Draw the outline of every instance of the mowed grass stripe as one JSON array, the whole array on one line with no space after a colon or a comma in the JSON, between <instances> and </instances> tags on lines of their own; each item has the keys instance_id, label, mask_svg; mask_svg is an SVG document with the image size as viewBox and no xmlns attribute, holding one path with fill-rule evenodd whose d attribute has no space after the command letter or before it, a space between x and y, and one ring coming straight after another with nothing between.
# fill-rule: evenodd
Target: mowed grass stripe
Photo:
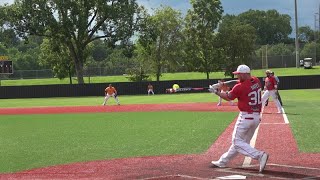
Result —
<instances>
[{"instance_id":1,"label":"mowed grass stripe","mask_svg":"<svg viewBox=\"0 0 320 180\"><path fill-rule=\"evenodd\" d=\"M206 151L231 122L236 117L237 113L189 112L136 112L132 113L109 113L87 114L27 115L18 115L0 116L0 149L1 153L0 160L0 172L14 172L28 169L76 162L107 159L143 156L172 155L170 154L189 154L202 153Z\"/></svg>"},{"instance_id":2,"label":"mowed grass stripe","mask_svg":"<svg viewBox=\"0 0 320 180\"><path fill-rule=\"evenodd\" d=\"M50 98L40 98L18 99L0 99L0 107L6 108L9 107L28 107L51 106L101 106L104 100L104 96L99 97L72 97ZM166 94L150 96L144 95L129 96L125 96L119 95L118 97L120 101L121 105L136 104L157 104L180 103L184 103L207 102L218 102L218 97L208 92L208 93L183 94ZM107 103L107 105L116 105L114 98L110 98Z\"/></svg>"}]
</instances>

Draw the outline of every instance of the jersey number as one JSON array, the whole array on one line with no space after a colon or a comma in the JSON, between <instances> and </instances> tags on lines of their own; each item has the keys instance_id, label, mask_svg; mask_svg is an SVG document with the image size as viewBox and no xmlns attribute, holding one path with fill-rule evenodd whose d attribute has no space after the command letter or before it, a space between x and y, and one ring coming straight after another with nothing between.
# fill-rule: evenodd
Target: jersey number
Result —
<instances>
[{"instance_id":1,"label":"jersey number","mask_svg":"<svg viewBox=\"0 0 320 180\"><path fill-rule=\"evenodd\" d=\"M258 91L253 91L248 94L248 97L249 95L251 101L249 103L250 106L254 106L262 103L261 100L261 89L256 90Z\"/></svg>"}]
</instances>

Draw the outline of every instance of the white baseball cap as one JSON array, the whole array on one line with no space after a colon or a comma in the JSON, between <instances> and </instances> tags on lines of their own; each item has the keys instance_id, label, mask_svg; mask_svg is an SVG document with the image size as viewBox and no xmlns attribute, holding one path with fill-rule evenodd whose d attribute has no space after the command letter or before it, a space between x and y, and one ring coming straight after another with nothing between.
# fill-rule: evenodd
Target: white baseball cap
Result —
<instances>
[{"instance_id":1,"label":"white baseball cap","mask_svg":"<svg viewBox=\"0 0 320 180\"><path fill-rule=\"evenodd\" d=\"M239 65L236 71L233 72L233 74L250 73L250 68L246 65Z\"/></svg>"}]
</instances>

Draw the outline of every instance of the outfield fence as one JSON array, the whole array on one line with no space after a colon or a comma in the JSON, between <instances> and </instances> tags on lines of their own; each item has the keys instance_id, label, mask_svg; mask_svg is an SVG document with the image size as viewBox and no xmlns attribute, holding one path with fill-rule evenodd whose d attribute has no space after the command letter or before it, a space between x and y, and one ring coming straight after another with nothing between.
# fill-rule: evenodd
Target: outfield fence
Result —
<instances>
[{"instance_id":1,"label":"outfield fence","mask_svg":"<svg viewBox=\"0 0 320 180\"><path fill-rule=\"evenodd\" d=\"M0 87L0 99L17 98L32 98L55 97L69 97L92 96L104 96L104 89L109 85L105 83L97 83L95 84L77 84L69 85L71 84L61 85L46 85L24 86L4 86ZM117 89L119 95L138 95L147 94L147 87L150 82L154 86L154 90L156 94L165 94L167 88L171 88L173 84L178 83L181 88L194 87L194 88L201 87L207 87L211 84L218 82L218 79L211 79L207 80L180 80L170 81L148 82L126 82L112 83ZM320 88L320 75L315 75L311 76L295 76L279 77L281 83L279 89L283 90L292 89L311 89ZM261 77L260 80L263 84L263 80ZM194 91L198 93L202 91L200 91ZM207 92L207 90L202 90Z\"/></svg>"},{"instance_id":2,"label":"outfield fence","mask_svg":"<svg viewBox=\"0 0 320 180\"><path fill-rule=\"evenodd\" d=\"M252 57L252 60L247 64L253 69L258 69L279 68L296 67L296 59L295 55L280 55L278 56L268 56ZM34 79L51 78L55 78L54 72L50 69L43 69L41 70L14 70L14 73L9 75L2 75L1 79ZM126 74L126 70L129 66L124 65L118 68L108 67L84 67L84 76L87 77L104 76L108 76L121 75ZM168 69L164 68L162 73L172 73ZM319 64L314 57L313 60L313 64L315 65ZM187 72L182 68L174 72ZM310 54L310 58L314 56L313 54ZM75 73L73 76L75 77Z\"/></svg>"}]
</instances>

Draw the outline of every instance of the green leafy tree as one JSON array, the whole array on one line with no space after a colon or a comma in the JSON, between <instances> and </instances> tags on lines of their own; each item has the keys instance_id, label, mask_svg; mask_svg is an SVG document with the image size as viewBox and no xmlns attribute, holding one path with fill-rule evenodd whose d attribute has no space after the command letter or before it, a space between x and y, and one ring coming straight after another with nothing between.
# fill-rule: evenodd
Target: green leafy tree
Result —
<instances>
[{"instance_id":1,"label":"green leafy tree","mask_svg":"<svg viewBox=\"0 0 320 180\"><path fill-rule=\"evenodd\" d=\"M73 63L74 63L71 58L70 53L65 46L49 39L44 39L44 40L40 47L41 51L40 55L39 56L41 65L51 67L56 78L63 79L69 76L69 81L71 85L72 83L72 77L75 72L74 66Z\"/></svg>"},{"instance_id":2,"label":"green leafy tree","mask_svg":"<svg viewBox=\"0 0 320 180\"><path fill-rule=\"evenodd\" d=\"M318 43L312 42L311 43L307 43L303 48L300 53L300 55L301 59L306 58L315 58L315 60L319 60L320 58L320 45Z\"/></svg>"},{"instance_id":3,"label":"green leafy tree","mask_svg":"<svg viewBox=\"0 0 320 180\"><path fill-rule=\"evenodd\" d=\"M0 56L7 55L8 51L7 53L7 47L6 49L5 45L3 45L0 41Z\"/></svg>"},{"instance_id":4,"label":"green leafy tree","mask_svg":"<svg viewBox=\"0 0 320 180\"><path fill-rule=\"evenodd\" d=\"M114 0L110 1L92 0L80 0L76 1L72 0L46 1L40 0L17 0L14 4L6 7L6 16L11 25L21 36L26 38L29 35L43 36L49 38L51 42L55 41L59 44L67 49L74 64L79 84L83 84L83 67L87 58L88 44L98 39L105 39L110 45L114 45L117 41L124 41L132 36L137 24L136 23L139 18L139 11L140 9L135 0ZM69 60L65 63L69 64Z\"/></svg>"},{"instance_id":5,"label":"green leafy tree","mask_svg":"<svg viewBox=\"0 0 320 180\"><path fill-rule=\"evenodd\" d=\"M128 74L128 79L131 81L141 82L142 81L150 81L151 79L152 69L152 65L149 60L150 59L150 55L144 47L139 43L137 43L133 54L133 62L132 67L126 69L126 73Z\"/></svg>"},{"instance_id":6,"label":"green leafy tree","mask_svg":"<svg viewBox=\"0 0 320 180\"><path fill-rule=\"evenodd\" d=\"M92 51L92 58L96 61L100 62L107 59L108 55L109 54L107 45L102 41L101 40L97 40L93 42L93 47L91 53Z\"/></svg>"},{"instance_id":7,"label":"green leafy tree","mask_svg":"<svg viewBox=\"0 0 320 180\"><path fill-rule=\"evenodd\" d=\"M10 29L0 28L0 42L2 43L7 47L13 47L18 45L20 41L13 29Z\"/></svg>"},{"instance_id":8,"label":"green leafy tree","mask_svg":"<svg viewBox=\"0 0 320 180\"><path fill-rule=\"evenodd\" d=\"M295 49L294 45L289 44L279 43L280 44L276 44L268 47L268 52L266 53L270 56L286 56L293 55L295 51ZM265 49L264 47L263 49Z\"/></svg>"},{"instance_id":9,"label":"green leafy tree","mask_svg":"<svg viewBox=\"0 0 320 180\"><path fill-rule=\"evenodd\" d=\"M189 70L192 70L206 73L207 79L209 79L209 74L214 71L218 69L218 62L220 58L219 54L219 50L215 48L214 42L215 40L215 34L214 30L216 29L218 24L222 17L223 10L221 4L220 0L191 0L191 2L193 9L189 10L186 17L186 28L184 32L185 38L185 54L187 59L186 64L189 68Z\"/></svg>"},{"instance_id":10,"label":"green leafy tree","mask_svg":"<svg viewBox=\"0 0 320 180\"><path fill-rule=\"evenodd\" d=\"M236 16L229 15L225 15L222 22L219 26L217 41L222 51L224 63L225 75L228 76L234 77L232 73L237 67L238 65L243 64L247 64L249 63L253 53L254 53L256 36L255 33L255 28L249 24L242 23Z\"/></svg>"},{"instance_id":11,"label":"green leafy tree","mask_svg":"<svg viewBox=\"0 0 320 180\"><path fill-rule=\"evenodd\" d=\"M288 36L291 34L292 30L290 23L291 19L290 15L284 14L280 14L278 11L274 10L263 11L259 10L250 10L243 13L239 14L240 21L246 24L250 24L252 26L256 29L257 39L257 44L263 45L268 44L275 44L287 41L288 40Z\"/></svg>"},{"instance_id":12,"label":"green leafy tree","mask_svg":"<svg viewBox=\"0 0 320 180\"><path fill-rule=\"evenodd\" d=\"M301 26L303 27L299 27L299 41L304 42L304 43L311 42L315 40L315 32L309 27L311 26Z\"/></svg>"},{"instance_id":13,"label":"green leafy tree","mask_svg":"<svg viewBox=\"0 0 320 180\"><path fill-rule=\"evenodd\" d=\"M181 13L175 10L170 7L160 7L162 8L156 9L155 14L146 18L142 24L140 34L138 41L144 48L149 55L149 63L153 65L156 78L159 82L163 67L177 58L178 51L181 51L180 47L180 43L182 38L182 32L181 34L182 26L182 22Z\"/></svg>"}]
</instances>

